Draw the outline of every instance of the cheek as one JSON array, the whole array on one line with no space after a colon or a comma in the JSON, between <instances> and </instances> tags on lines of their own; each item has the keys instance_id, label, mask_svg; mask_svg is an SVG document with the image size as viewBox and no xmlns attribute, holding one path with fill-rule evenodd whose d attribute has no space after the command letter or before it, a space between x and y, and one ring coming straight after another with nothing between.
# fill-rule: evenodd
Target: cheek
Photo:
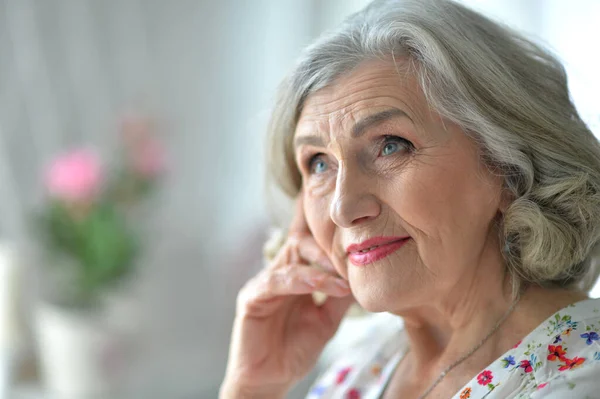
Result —
<instances>
[{"instance_id":1,"label":"cheek","mask_svg":"<svg viewBox=\"0 0 600 399\"><path fill-rule=\"evenodd\" d=\"M410 234L433 236L447 214L446 208L452 208L450 202L454 201L447 196L450 191L445 187L447 183L439 174L432 170L416 165L391 178L381 186L385 188L382 194L382 198L389 206L407 225L406 227L416 231L409 231Z\"/></svg>"},{"instance_id":2,"label":"cheek","mask_svg":"<svg viewBox=\"0 0 600 399\"><path fill-rule=\"evenodd\" d=\"M438 179L435 183L437 199L431 206L438 210L434 212L443 224L442 227L449 231L457 229L466 235L486 233L481 229L487 229L489 223L495 216L499 208L500 190L500 184L480 170L476 169L480 165L477 165L465 172L460 169L452 170L445 174L444 178Z\"/></svg>"},{"instance_id":3,"label":"cheek","mask_svg":"<svg viewBox=\"0 0 600 399\"><path fill-rule=\"evenodd\" d=\"M324 173L318 176L312 176L308 178L303 178L303 185L305 192L306 196L310 197L317 201L321 201L321 200L329 195L335 190L336 178L336 167L330 166L331 169Z\"/></svg>"},{"instance_id":4,"label":"cheek","mask_svg":"<svg viewBox=\"0 0 600 399\"><path fill-rule=\"evenodd\" d=\"M431 262L439 257L444 258L478 245L487 237L490 223L495 216L499 205L499 183L480 174L475 166L467 168L463 165L459 167L416 167L406 171L390 193L390 204L411 229L410 234L414 236L422 250L422 255Z\"/></svg>"},{"instance_id":5,"label":"cheek","mask_svg":"<svg viewBox=\"0 0 600 399\"><path fill-rule=\"evenodd\" d=\"M306 220L309 228L316 242L329 258L332 262L339 275L347 279L347 272L345 262L345 253L341 245L341 238L338 230L329 215L329 197L313 197L305 194L304 200Z\"/></svg>"},{"instance_id":6,"label":"cheek","mask_svg":"<svg viewBox=\"0 0 600 399\"><path fill-rule=\"evenodd\" d=\"M334 226L329 216L329 205L328 196L313 195L309 192L304 194L304 205L307 224L314 238L319 245L325 252L330 253L333 245Z\"/></svg>"}]
</instances>

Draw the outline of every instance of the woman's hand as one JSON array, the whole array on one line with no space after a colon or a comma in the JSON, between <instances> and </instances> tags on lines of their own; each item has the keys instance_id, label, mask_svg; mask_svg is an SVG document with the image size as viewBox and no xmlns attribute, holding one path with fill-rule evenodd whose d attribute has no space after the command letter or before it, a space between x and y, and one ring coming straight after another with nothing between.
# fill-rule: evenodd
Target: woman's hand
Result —
<instances>
[{"instance_id":1,"label":"woman's hand","mask_svg":"<svg viewBox=\"0 0 600 399\"><path fill-rule=\"evenodd\" d=\"M237 312L234 323L227 370L221 390L221 399L240 398L283 398L291 387L311 370L328 340L334 335L344 314L353 301L348 284L336 274L330 261L314 240L305 221L301 194L297 203L296 214L291 226L287 240L273 261L241 289L237 301ZM329 296L320 307L315 304L311 295L316 290ZM310 266L311 262L319 264L325 271Z\"/></svg>"}]
</instances>

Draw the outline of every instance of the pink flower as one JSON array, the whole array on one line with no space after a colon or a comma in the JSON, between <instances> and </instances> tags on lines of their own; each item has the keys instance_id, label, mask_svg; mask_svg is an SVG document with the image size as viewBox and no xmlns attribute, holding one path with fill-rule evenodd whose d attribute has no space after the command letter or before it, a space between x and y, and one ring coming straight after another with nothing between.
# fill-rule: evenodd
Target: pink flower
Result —
<instances>
[{"instance_id":1,"label":"pink flower","mask_svg":"<svg viewBox=\"0 0 600 399\"><path fill-rule=\"evenodd\" d=\"M127 151L129 166L135 174L145 179L149 179L156 178L165 168L165 156L164 149L160 142L155 138L154 132L155 128L152 120L144 115L138 114L130 114L123 117L121 126L123 138Z\"/></svg>"},{"instance_id":2,"label":"pink flower","mask_svg":"<svg viewBox=\"0 0 600 399\"><path fill-rule=\"evenodd\" d=\"M544 382L546 383L539 384L537 387L538 391L539 390L543 388L548 385L548 382Z\"/></svg>"},{"instance_id":3,"label":"pink flower","mask_svg":"<svg viewBox=\"0 0 600 399\"><path fill-rule=\"evenodd\" d=\"M480 385L486 385L492 382L493 378L492 372L490 370L486 370L482 372L477 376L477 380Z\"/></svg>"},{"instance_id":4,"label":"pink flower","mask_svg":"<svg viewBox=\"0 0 600 399\"><path fill-rule=\"evenodd\" d=\"M134 172L144 178L156 178L165 168L165 159L164 150L161 144L156 140L152 138L147 138L139 143L131 149L131 166Z\"/></svg>"},{"instance_id":5,"label":"pink flower","mask_svg":"<svg viewBox=\"0 0 600 399\"><path fill-rule=\"evenodd\" d=\"M103 174L101 165L97 156L89 150L81 149L61 156L54 161L47 170L45 178L45 185L50 195L58 199L69 202L87 202L92 200L98 194L103 178Z\"/></svg>"},{"instance_id":6,"label":"pink flower","mask_svg":"<svg viewBox=\"0 0 600 399\"><path fill-rule=\"evenodd\" d=\"M126 145L133 146L137 143L144 140L147 137L155 130L151 119L139 113L128 113L130 114L125 114L121 120L121 131Z\"/></svg>"}]
</instances>

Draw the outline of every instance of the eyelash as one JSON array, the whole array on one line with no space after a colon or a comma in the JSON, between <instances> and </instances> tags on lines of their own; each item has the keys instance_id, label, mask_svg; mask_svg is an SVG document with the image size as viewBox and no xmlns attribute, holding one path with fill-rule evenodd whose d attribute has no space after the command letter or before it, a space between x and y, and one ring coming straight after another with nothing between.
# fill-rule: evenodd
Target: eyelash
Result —
<instances>
[{"instance_id":1,"label":"eyelash","mask_svg":"<svg viewBox=\"0 0 600 399\"><path fill-rule=\"evenodd\" d=\"M305 166L308 171L309 174L314 174L313 171L313 165L314 161L321 157L325 155L324 153L316 153L308 158L308 161L307 161Z\"/></svg>"},{"instance_id":2,"label":"eyelash","mask_svg":"<svg viewBox=\"0 0 600 399\"><path fill-rule=\"evenodd\" d=\"M408 140L404 138L399 136L389 135L383 135L379 140L381 149L382 148L387 144L390 143L398 143L403 145L409 153L413 151L414 151L415 148L413 144Z\"/></svg>"},{"instance_id":3,"label":"eyelash","mask_svg":"<svg viewBox=\"0 0 600 399\"><path fill-rule=\"evenodd\" d=\"M397 143L401 144L405 146L408 153L413 152L415 148L412 142L404 138L399 136L389 135L384 135L378 140L380 149L381 148L390 143ZM313 166L314 161L321 157L325 155L324 153L317 153L307 158L308 159L305 166L309 173L312 174Z\"/></svg>"}]
</instances>

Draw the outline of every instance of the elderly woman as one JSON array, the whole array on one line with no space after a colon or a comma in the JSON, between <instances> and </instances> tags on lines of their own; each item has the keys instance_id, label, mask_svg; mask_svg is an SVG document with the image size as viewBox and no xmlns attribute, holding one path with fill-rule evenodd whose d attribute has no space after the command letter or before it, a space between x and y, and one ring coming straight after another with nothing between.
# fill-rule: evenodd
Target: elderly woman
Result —
<instances>
[{"instance_id":1,"label":"elderly woman","mask_svg":"<svg viewBox=\"0 0 600 399\"><path fill-rule=\"evenodd\" d=\"M308 398L600 398L600 302L585 295L597 276L591 260L592 249L600 239L600 147L570 101L564 68L554 57L534 43L464 7L447 0L376 1L308 48L283 86L272 120L272 170L281 186L298 201L286 241L269 265L244 287L239 295L227 370L220 398L282 398L313 366L353 300L370 312L389 312L402 318L404 326L392 335L373 332L363 343L351 348L320 377L308 394ZM319 290L328 296L325 302L316 304L310 295Z\"/></svg>"}]
</instances>

